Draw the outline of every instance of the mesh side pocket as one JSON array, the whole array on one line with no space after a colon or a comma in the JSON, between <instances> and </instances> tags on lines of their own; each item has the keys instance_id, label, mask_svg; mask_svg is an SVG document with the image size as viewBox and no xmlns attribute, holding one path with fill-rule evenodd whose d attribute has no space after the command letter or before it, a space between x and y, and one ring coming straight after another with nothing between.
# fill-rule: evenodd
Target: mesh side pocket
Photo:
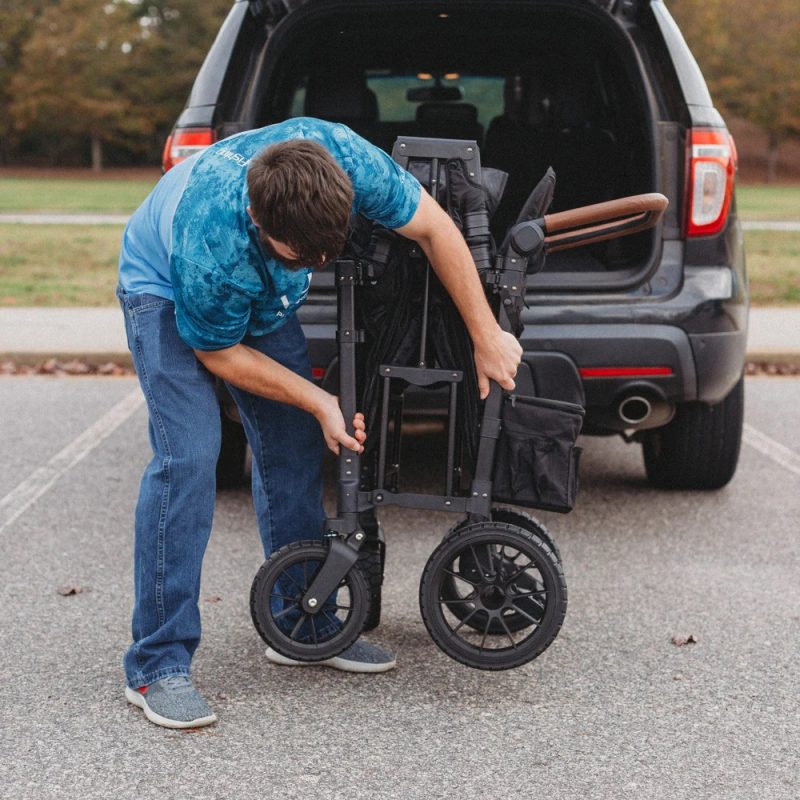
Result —
<instances>
[{"instance_id":1,"label":"mesh side pocket","mask_svg":"<svg viewBox=\"0 0 800 800\"><path fill-rule=\"evenodd\" d=\"M574 445L581 428L584 410L580 405L541 398L510 395L504 403L502 429L497 448L493 476L493 500L564 513L573 509L577 492L578 466L581 449Z\"/></svg>"}]
</instances>

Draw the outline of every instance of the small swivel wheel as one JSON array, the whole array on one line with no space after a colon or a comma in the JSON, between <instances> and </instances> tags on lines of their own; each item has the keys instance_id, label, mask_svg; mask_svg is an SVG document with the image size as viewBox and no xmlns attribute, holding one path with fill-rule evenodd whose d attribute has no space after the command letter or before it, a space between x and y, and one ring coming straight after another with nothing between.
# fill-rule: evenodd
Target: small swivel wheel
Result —
<instances>
[{"instance_id":1,"label":"small swivel wheel","mask_svg":"<svg viewBox=\"0 0 800 800\"><path fill-rule=\"evenodd\" d=\"M276 651L289 658L301 661L319 661L336 656L352 644L360 636L369 612L369 588L361 570L357 567L351 568L340 582L336 591L324 601L316 602L314 612L303 610L302 601L328 554L329 547L326 542L317 540L302 540L282 547L267 559L256 574L251 588L250 605L253 622L260 636Z\"/></svg>"},{"instance_id":2,"label":"small swivel wheel","mask_svg":"<svg viewBox=\"0 0 800 800\"><path fill-rule=\"evenodd\" d=\"M484 522L459 527L443 540L430 557L423 574L420 587L420 607L424 623L434 641L447 655L468 666L488 670L510 669L525 664L542 653L557 636L566 614L567 592L561 565L550 547L535 533L517 526L498 522Z\"/></svg>"}]
</instances>

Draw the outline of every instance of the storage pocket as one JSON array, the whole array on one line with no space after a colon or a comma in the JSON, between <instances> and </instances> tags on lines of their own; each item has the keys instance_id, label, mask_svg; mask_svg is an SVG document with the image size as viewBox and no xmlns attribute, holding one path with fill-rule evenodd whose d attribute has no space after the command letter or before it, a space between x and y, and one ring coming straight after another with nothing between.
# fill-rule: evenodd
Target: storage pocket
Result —
<instances>
[{"instance_id":1,"label":"storage pocket","mask_svg":"<svg viewBox=\"0 0 800 800\"><path fill-rule=\"evenodd\" d=\"M497 449L493 474L493 500L564 513L573 509L577 492L578 466L581 449L574 445L581 428L584 410L580 405L542 398L511 395L505 399L502 415L502 427Z\"/></svg>"}]
</instances>

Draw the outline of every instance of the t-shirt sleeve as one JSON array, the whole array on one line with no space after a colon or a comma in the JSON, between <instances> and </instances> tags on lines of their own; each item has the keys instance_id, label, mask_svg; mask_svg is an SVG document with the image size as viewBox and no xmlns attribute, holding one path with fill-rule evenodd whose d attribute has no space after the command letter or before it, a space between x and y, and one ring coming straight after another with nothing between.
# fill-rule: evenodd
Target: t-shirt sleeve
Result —
<instances>
[{"instance_id":1,"label":"t-shirt sleeve","mask_svg":"<svg viewBox=\"0 0 800 800\"><path fill-rule=\"evenodd\" d=\"M384 152L350 130L346 128L350 144L349 167L355 195L354 202L356 211L390 229L402 227L410 221L419 205L421 186L417 180Z\"/></svg>"},{"instance_id":2,"label":"t-shirt sleeve","mask_svg":"<svg viewBox=\"0 0 800 800\"><path fill-rule=\"evenodd\" d=\"M250 318L251 298L217 271L174 253L171 260L171 275L175 297L175 309L178 332L182 339L192 348L207 351L223 349L239 343L246 334Z\"/></svg>"}]
</instances>

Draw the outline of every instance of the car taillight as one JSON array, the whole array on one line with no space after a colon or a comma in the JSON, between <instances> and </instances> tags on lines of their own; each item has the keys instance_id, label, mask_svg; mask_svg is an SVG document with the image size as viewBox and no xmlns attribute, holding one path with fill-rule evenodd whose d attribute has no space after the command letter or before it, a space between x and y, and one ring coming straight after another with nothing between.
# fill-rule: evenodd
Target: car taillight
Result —
<instances>
[{"instance_id":1,"label":"car taillight","mask_svg":"<svg viewBox=\"0 0 800 800\"><path fill-rule=\"evenodd\" d=\"M197 152L212 144L217 139L212 128L187 128L185 129L175 129L167 139L162 156L162 165L165 172L174 166Z\"/></svg>"},{"instance_id":2,"label":"car taillight","mask_svg":"<svg viewBox=\"0 0 800 800\"><path fill-rule=\"evenodd\" d=\"M689 138L686 234L690 237L712 235L720 232L726 223L733 192L734 175L736 170L736 152L732 137L725 129L691 129Z\"/></svg>"}]
</instances>

